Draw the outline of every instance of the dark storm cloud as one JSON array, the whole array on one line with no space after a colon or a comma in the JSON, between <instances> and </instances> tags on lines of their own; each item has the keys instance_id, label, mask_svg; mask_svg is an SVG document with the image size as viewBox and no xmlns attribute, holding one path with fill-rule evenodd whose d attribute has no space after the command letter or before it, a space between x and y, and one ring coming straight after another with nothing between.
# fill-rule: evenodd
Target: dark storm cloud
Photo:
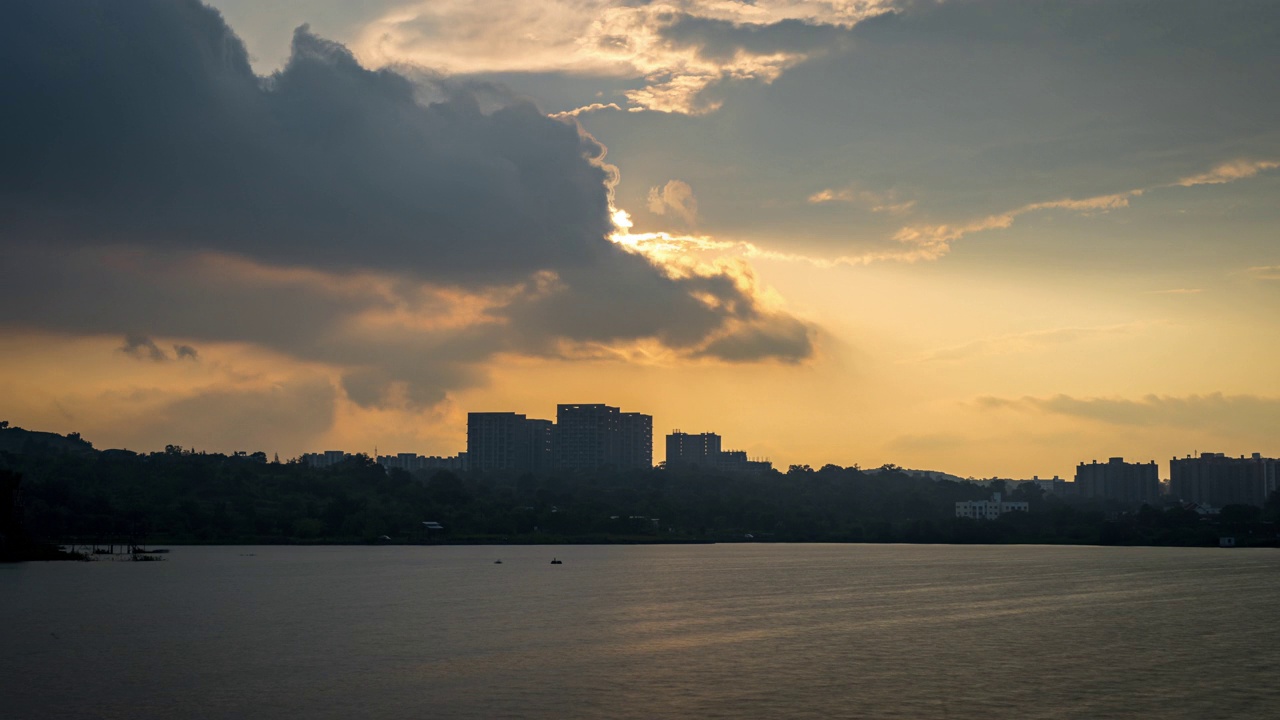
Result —
<instances>
[{"instance_id":1,"label":"dark storm cloud","mask_svg":"<svg viewBox=\"0 0 1280 720\"><path fill-rule=\"evenodd\" d=\"M507 281L537 269L596 264L610 249L599 239L609 231L605 169L592 162L604 149L572 125L548 120L531 104L518 102L485 114L472 94L456 92L445 102L420 106L413 85L399 74L363 70L343 47L298 30L287 68L264 81L252 74L242 45L214 12L194 2L17 2L18 18L0 30L5 73L0 88L16 110L3 128L6 159L0 204L10 228L72 241L123 242L160 247L218 249L277 263L332 268L410 269L421 278Z\"/></svg>"},{"instance_id":2,"label":"dark storm cloud","mask_svg":"<svg viewBox=\"0 0 1280 720\"><path fill-rule=\"evenodd\" d=\"M501 88L363 69L345 48L299 28L285 69L265 79L253 75L243 46L216 12L191 0L19 0L0 9L0 90L7 108L0 118L0 277L15 299L0 306L0 323L86 333L138 334L126 352L168 358L150 337L254 343L296 357L344 367L344 387L358 403L375 405L401 384L406 401L425 405L479 379L478 365L499 352L549 352L557 338L599 342L657 338L678 348L694 348L750 318L755 298L728 277L674 279L655 265L608 242L611 168L603 163L604 147L573 124L548 118L528 101L501 97ZM449 304L431 289L453 288L465 294L507 293L471 324L375 331L361 324L369 313L431 317ZM761 357L807 353L808 346L762 349ZM533 291L533 279L551 273L553 289Z\"/></svg>"},{"instance_id":3,"label":"dark storm cloud","mask_svg":"<svg viewBox=\"0 0 1280 720\"><path fill-rule=\"evenodd\" d=\"M23 246L5 249L5 263L0 264L0 282L10 294L10 302L0 303L0 325L34 324L80 334L120 333L130 335L136 327L146 327L153 336L194 337L217 342L246 342L302 360L331 364L344 369L344 387L356 390L351 399L366 405L380 404L395 382L408 383L406 402L435 403L450 389L474 385L479 379L472 365L511 345L498 322L442 328L423 333L398 328L382 331L362 329L359 319L370 314L387 314L402 306L411 313L434 318L448 309L434 294L397 293L380 279L365 276L349 278L308 271L266 269L243 261L193 254L159 257L111 248L79 248L69 253L57 248ZM154 348L155 358L169 359L150 337L133 334L122 349L136 347L135 354ZM49 287L49 278L57 278L58 287Z\"/></svg>"}]
</instances>

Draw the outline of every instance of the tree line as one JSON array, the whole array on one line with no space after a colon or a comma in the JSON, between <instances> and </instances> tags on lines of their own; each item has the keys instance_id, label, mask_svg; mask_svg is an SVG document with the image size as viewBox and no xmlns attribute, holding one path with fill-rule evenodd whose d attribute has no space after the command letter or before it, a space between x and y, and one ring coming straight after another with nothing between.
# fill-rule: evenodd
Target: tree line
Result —
<instances>
[{"instance_id":1,"label":"tree line","mask_svg":"<svg viewBox=\"0 0 1280 720\"><path fill-rule=\"evenodd\" d=\"M77 437L81 445L3 442L7 429L0 429L0 468L20 478L12 507L27 535L50 542L208 543L539 542L726 542L730 541L1216 545L1221 534L1233 535L1240 544L1276 545L1280 495L1274 495L1263 509L1233 505L1210 519L1182 506L1140 508L1046 495L1030 484L1020 485L1005 498L1029 502L1029 510L986 521L955 518L955 502L989 498L994 488L974 483L927 479L890 465L869 472L856 466L792 467L785 472L734 474L699 468L529 474L388 471L361 454L324 469L297 462L268 462L262 453L209 454L175 446L151 454L95 450Z\"/></svg>"}]
</instances>

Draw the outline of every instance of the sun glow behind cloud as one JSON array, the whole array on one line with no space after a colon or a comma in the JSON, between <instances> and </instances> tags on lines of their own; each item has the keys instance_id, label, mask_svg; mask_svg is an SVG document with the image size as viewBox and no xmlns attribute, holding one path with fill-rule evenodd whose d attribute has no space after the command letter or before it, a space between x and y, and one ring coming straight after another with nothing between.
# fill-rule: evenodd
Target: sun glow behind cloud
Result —
<instances>
[{"instance_id":1,"label":"sun glow behind cloud","mask_svg":"<svg viewBox=\"0 0 1280 720\"><path fill-rule=\"evenodd\" d=\"M698 423L779 462L894 462L968 473L1069 471L1076 452L1168 447L1197 438L1191 410L1176 428L1083 421L1087 414L1023 401L998 413L973 398L1077 398L1094 408L1129 398L1156 415L1176 406L1169 398L1277 398L1277 265L1274 11L1261 6L1174 3L1153 23L1144 4L990 1L957 3L503 0L374 3L338 14L374 20L366 26L314 19L365 63L316 33L295 34L300 66L265 79L242 71L233 38L183 35L217 21L91 35L58 51L91 62L42 63L50 43L26 27L5 29L7 59L37 58L0 78L38 112L12 114L4 166L17 193L6 194L0 275L6 281L4 394L17 410L63 431L109 429L112 416L143 420L156 442L237 442L261 432L263 449L457 452L467 409L507 409L544 415L558 401L604 401L654 412L658 431ZM237 30L269 18L251 42L273 43L327 5L234 2ZM180 0L91 1L109 17L173 19L200 7ZM130 114L127 103L74 102L81 87L110 91L113 74L125 74L159 111ZM11 218L108 187L119 194L24 225ZM177 36L193 62L125 63ZM81 11L60 18L54 38L95 24ZM37 117L62 117L68 125L44 146ZM137 160L93 166L100 147ZM128 40L119 56L99 52L114 37ZM26 0L32 18L56 5ZM92 218L91 231L77 234L73 219Z\"/></svg>"},{"instance_id":2,"label":"sun glow behind cloud","mask_svg":"<svg viewBox=\"0 0 1280 720\"><path fill-rule=\"evenodd\" d=\"M703 114L720 108L719 102L699 97L708 86L723 79L771 81L809 55L805 50L738 49L715 56L665 37L664 32L685 19L719 22L751 30L786 21L846 28L867 17L885 12L890 3L873 0L853 2L800 2L776 0L754 3L722 1L662 2L634 5L612 0L433 0L397 7L364 29L352 45L361 58L375 67L409 63L448 73L522 72L561 72L643 80L643 86L623 92L633 110ZM592 104L579 111L607 110L610 104Z\"/></svg>"},{"instance_id":3,"label":"sun glow behind cloud","mask_svg":"<svg viewBox=\"0 0 1280 720\"><path fill-rule=\"evenodd\" d=\"M937 260L950 252L954 242L974 233L1009 229L1020 216L1052 210L1062 210L1086 216L1127 209L1135 199L1156 190L1220 184L1250 179L1280 165L1272 161L1237 160L1218 165L1208 172L1149 187L1083 198L1065 198L1029 203L1002 213L951 223L904 225L888 238L907 248L899 251L890 247L856 254L827 257L775 250L747 241L720 240L707 235L680 234L667 231L631 232L634 224L629 213L615 209L613 217L615 229L609 240L668 265L680 257L718 253L747 259L756 258L803 263L819 268L858 266L887 261L912 262ZM874 212L904 214L917 210L917 201L897 202L894 193L878 193L852 188L822 190L809 196L806 201L813 206L834 203L856 204ZM656 187L650 194L651 203L658 197ZM1252 271L1255 276L1265 275L1264 269Z\"/></svg>"}]
</instances>

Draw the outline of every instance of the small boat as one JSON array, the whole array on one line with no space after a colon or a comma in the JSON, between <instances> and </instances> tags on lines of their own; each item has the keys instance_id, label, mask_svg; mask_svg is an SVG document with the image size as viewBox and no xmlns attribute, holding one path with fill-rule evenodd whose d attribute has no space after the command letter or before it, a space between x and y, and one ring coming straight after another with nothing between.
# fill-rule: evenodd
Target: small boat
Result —
<instances>
[{"instance_id":1,"label":"small boat","mask_svg":"<svg viewBox=\"0 0 1280 720\"><path fill-rule=\"evenodd\" d=\"M559 559L555 558L554 557L550 564L558 565L560 564L564 564Z\"/></svg>"},{"instance_id":2,"label":"small boat","mask_svg":"<svg viewBox=\"0 0 1280 720\"><path fill-rule=\"evenodd\" d=\"M503 562L503 561L499 559L494 561L494 564L502 564Z\"/></svg>"}]
</instances>

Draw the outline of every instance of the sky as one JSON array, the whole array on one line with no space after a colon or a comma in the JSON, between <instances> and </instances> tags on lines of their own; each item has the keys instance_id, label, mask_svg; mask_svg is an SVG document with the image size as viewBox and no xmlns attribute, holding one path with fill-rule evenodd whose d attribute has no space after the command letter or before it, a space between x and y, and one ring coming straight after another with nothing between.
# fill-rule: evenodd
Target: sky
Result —
<instances>
[{"instance_id":1,"label":"sky","mask_svg":"<svg viewBox=\"0 0 1280 720\"><path fill-rule=\"evenodd\" d=\"M553 419L557 403L606 403L654 415L656 461L669 431L721 433L725 446L787 465L897 465L977 477L1072 477L1076 463L1117 456L1144 462L1203 452L1280 454L1280 3L1169 0L756 0L396 0L346 1L12 0L0 12L0 287L0 418L30 429L80 433L99 447L264 451L284 458L324 449L452 455L464 449L467 411L511 411Z\"/></svg>"}]
</instances>

